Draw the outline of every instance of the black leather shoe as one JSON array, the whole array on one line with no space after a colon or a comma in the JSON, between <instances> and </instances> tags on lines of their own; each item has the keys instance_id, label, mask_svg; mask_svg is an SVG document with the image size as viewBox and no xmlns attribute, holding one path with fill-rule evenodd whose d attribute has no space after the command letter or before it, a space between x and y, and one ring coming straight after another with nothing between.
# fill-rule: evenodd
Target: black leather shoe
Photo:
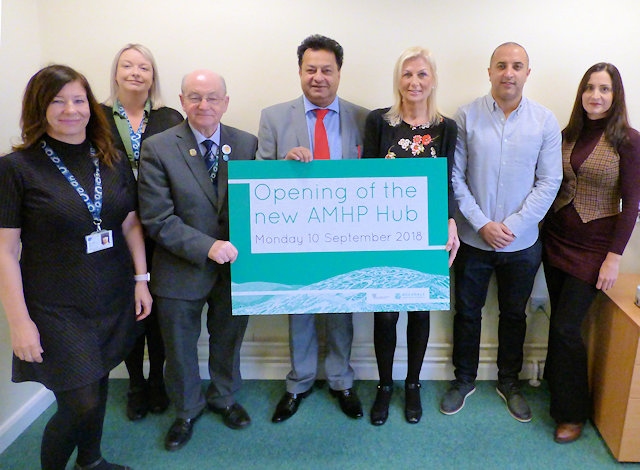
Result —
<instances>
[{"instance_id":1,"label":"black leather shoe","mask_svg":"<svg viewBox=\"0 0 640 470\"><path fill-rule=\"evenodd\" d=\"M136 421L144 418L147 414L149 410L149 398L147 385L145 384L144 386L132 388L127 392L127 400L126 413L129 420Z\"/></svg>"},{"instance_id":2,"label":"black leather shoe","mask_svg":"<svg viewBox=\"0 0 640 470\"><path fill-rule=\"evenodd\" d=\"M361 403L354 389L352 388L338 391L336 390L330 389L330 394L339 399L340 407L344 414L351 418L357 419L363 416L363 413Z\"/></svg>"},{"instance_id":3,"label":"black leather shoe","mask_svg":"<svg viewBox=\"0 0 640 470\"><path fill-rule=\"evenodd\" d=\"M196 417L188 419L179 418L175 419L168 432L165 439L165 449L169 451L174 451L183 447L190 439L192 435L194 423L199 419L203 412L200 412Z\"/></svg>"},{"instance_id":4,"label":"black leather shoe","mask_svg":"<svg viewBox=\"0 0 640 470\"><path fill-rule=\"evenodd\" d=\"M222 416L224 424L231 429L242 429L248 426L251 422L250 417L244 408L237 402L229 406L223 408L219 408L209 404L209 407L213 412Z\"/></svg>"},{"instance_id":5,"label":"black leather shoe","mask_svg":"<svg viewBox=\"0 0 640 470\"><path fill-rule=\"evenodd\" d=\"M287 420L297 412L299 405L303 398L305 398L312 392L312 388L302 393L294 394L286 392L278 403L271 421L277 423Z\"/></svg>"},{"instance_id":6,"label":"black leather shoe","mask_svg":"<svg viewBox=\"0 0 640 470\"><path fill-rule=\"evenodd\" d=\"M388 417L389 406L393 389L393 385L382 385L378 384L377 389L376 397L370 412L371 425L379 426L384 424Z\"/></svg>"},{"instance_id":7,"label":"black leather shoe","mask_svg":"<svg viewBox=\"0 0 640 470\"><path fill-rule=\"evenodd\" d=\"M405 382L405 418L408 423L415 424L419 422L422 416L422 411L420 393L421 383L409 383Z\"/></svg>"}]
</instances>

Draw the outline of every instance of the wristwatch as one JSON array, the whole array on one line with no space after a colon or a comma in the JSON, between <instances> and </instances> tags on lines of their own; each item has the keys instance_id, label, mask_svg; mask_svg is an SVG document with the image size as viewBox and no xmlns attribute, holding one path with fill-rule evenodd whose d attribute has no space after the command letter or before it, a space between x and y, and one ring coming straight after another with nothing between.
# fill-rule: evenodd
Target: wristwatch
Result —
<instances>
[{"instance_id":1,"label":"wristwatch","mask_svg":"<svg viewBox=\"0 0 640 470\"><path fill-rule=\"evenodd\" d=\"M141 281L150 281L150 273L147 273L143 274L138 274L134 275L134 279L136 282Z\"/></svg>"}]
</instances>

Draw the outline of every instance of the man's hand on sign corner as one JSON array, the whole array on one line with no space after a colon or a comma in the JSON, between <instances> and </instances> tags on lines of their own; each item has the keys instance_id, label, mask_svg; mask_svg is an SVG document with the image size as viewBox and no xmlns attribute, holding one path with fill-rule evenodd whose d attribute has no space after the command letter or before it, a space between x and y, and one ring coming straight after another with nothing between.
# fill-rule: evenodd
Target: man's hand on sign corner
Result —
<instances>
[{"instance_id":1,"label":"man's hand on sign corner","mask_svg":"<svg viewBox=\"0 0 640 470\"><path fill-rule=\"evenodd\" d=\"M238 255L238 251L234 245L230 241L220 240L216 240L210 249L208 255L208 257L214 261L219 264L232 263L236 260Z\"/></svg>"},{"instance_id":2,"label":"man's hand on sign corner","mask_svg":"<svg viewBox=\"0 0 640 470\"><path fill-rule=\"evenodd\" d=\"M288 152L285 157L286 160L294 160L304 162L309 162L313 160L312 152L307 148L303 147L295 147Z\"/></svg>"}]
</instances>

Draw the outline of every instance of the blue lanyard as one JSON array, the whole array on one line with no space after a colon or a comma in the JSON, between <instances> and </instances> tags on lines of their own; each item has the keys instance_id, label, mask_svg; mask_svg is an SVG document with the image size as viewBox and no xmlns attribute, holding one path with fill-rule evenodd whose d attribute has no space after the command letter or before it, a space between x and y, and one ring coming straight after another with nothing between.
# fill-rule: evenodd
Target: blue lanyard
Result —
<instances>
[{"instance_id":1,"label":"blue lanyard","mask_svg":"<svg viewBox=\"0 0 640 470\"><path fill-rule=\"evenodd\" d=\"M139 162L140 157L141 137L142 133L146 126L147 120L147 116L146 111L137 131L133 130L131 123L122 104L120 104L118 111L120 114L126 118L128 124L130 137L132 147L133 159L135 163Z\"/></svg>"},{"instance_id":2,"label":"blue lanyard","mask_svg":"<svg viewBox=\"0 0 640 470\"><path fill-rule=\"evenodd\" d=\"M93 219L93 223L96 225L97 231L101 231L101 218L100 218L102 206L102 184L98 158L97 158L95 149L91 145L90 150L90 155L95 167L94 178L94 200L92 200L68 168L64 164L62 160L50 146L43 139L41 146L46 154L80 196L85 203Z\"/></svg>"}]
</instances>

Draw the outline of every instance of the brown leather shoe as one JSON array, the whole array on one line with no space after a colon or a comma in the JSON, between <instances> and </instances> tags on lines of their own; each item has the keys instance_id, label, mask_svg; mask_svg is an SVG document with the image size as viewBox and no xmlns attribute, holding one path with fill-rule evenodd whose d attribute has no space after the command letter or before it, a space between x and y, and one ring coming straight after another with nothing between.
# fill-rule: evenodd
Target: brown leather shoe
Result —
<instances>
[{"instance_id":1,"label":"brown leather shoe","mask_svg":"<svg viewBox=\"0 0 640 470\"><path fill-rule=\"evenodd\" d=\"M554 437L555 442L560 443L569 443L574 441L578 439L581 435L584 423L559 423L556 427Z\"/></svg>"}]
</instances>

